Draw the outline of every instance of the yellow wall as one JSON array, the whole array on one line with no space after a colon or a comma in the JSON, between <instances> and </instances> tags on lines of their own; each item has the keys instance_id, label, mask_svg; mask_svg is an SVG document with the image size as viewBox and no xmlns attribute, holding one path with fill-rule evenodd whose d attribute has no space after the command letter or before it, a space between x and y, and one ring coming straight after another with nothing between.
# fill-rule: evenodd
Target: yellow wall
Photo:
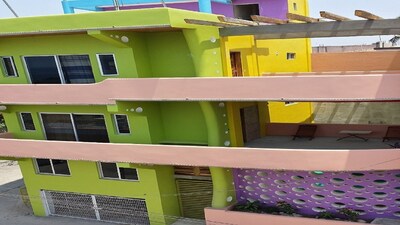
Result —
<instances>
[{"instance_id":1,"label":"yellow wall","mask_svg":"<svg viewBox=\"0 0 400 225\"><path fill-rule=\"evenodd\" d=\"M302 15L307 16L309 15L308 0L288 0L288 10L290 13L294 13ZM294 4L292 3L296 3L297 6L297 10L294 9Z\"/></svg>"},{"instance_id":2,"label":"yellow wall","mask_svg":"<svg viewBox=\"0 0 400 225\"><path fill-rule=\"evenodd\" d=\"M307 72L311 71L311 45L309 39L292 39L270 40L256 40L251 36L240 36L236 37L227 37L221 38L221 49L224 72L224 76L232 77L232 70L230 62L230 52L241 52L243 76L260 76L264 73L279 72ZM265 135L264 124L268 122L310 123L313 121L312 114L312 107L311 103L298 103L286 105L282 102L269 102L269 104L259 103L259 109L261 128L261 136ZM243 142L240 117L240 108L251 105L256 103L227 103L229 122L230 134L232 142L232 146L243 146ZM308 15L307 0L289 0L289 11L293 11L293 2L297 2L297 11L294 13ZM287 59L287 53L296 53L295 59ZM246 89L252 87L242 87Z\"/></svg>"}]
</instances>

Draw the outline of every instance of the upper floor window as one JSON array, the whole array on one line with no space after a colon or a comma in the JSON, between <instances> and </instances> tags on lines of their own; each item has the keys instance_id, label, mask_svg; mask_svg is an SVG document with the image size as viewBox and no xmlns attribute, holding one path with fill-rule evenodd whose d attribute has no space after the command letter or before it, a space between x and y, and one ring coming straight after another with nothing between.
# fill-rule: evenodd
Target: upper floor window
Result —
<instances>
[{"instance_id":1,"label":"upper floor window","mask_svg":"<svg viewBox=\"0 0 400 225\"><path fill-rule=\"evenodd\" d=\"M293 7L294 11L297 11L298 10L297 3L293 3Z\"/></svg>"},{"instance_id":2,"label":"upper floor window","mask_svg":"<svg viewBox=\"0 0 400 225\"><path fill-rule=\"evenodd\" d=\"M107 163L101 162L99 164L101 175L102 178L126 180L132 180L137 181L138 179L138 174L136 169L132 168L126 168L120 167L115 163Z\"/></svg>"},{"instance_id":3,"label":"upper floor window","mask_svg":"<svg viewBox=\"0 0 400 225\"><path fill-rule=\"evenodd\" d=\"M294 60L296 57L296 53L287 53L287 60Z\"/></svg>"},{"instance_id":4,"label":"upper floor window","mask_svg":"<svg viewBox=\"0 0 400 225\"><path fill-rule=\"evenodd\" d=\"M115 58L113 54L97 54L97 56L100 67L101 74L106 76L113 75L118 75L118 70L116 64Z\"/></svg>"},{"instance_id":5,"label":"upper floor window","mask_svg":"<svg viewBox=\"0 0 400 225\"><path fill-rule=\"evenodd\" d=\"M109 142L107 130L105 122L103 115L81 114L53 114L41 113L41 117L43 124L44 129L47 140L75 141L96 142Z\"/></svg>"},{"instance_id":6,"label":"upper floor window","mask_svg":"<svg viewBox=\"0 0 400 225\"><path fill-rule=\"evenodd\" d=\"M118 134L130 134L130 128L127 115L117 114L115 114L114 117L115 122L116 126L116 127Z\"/></svg>"},{"instance_id":7,"label":"upper floor window","mask_svg":"<svg viewBox=\"0 0 400 225\"><path fill-rule=\"evenodd\" d=\"M38 173L41 174L63 175L70 175L70 172L68 163L66 160L50 159L35 159L37 170Z\"/></svg>"},{"instance_id":8,"label":"upper floor window","mask_svg":"<svg viewBox=\"0 0 400 225\"><path fill-rule=\"evenodd\" d=\"M17 77L18 75L15 65L14 60L12 56L4 56L2 57L1 58L2 68L5 75L5 76L10 77Z\"/></svg>"},{"instance_id":9,"label":"upper floor window","mask_svg":"<svg viewBox=\"0 0 400 225\"><path fill-rule=\"evenodd\" d=\"M23 113L20 113L21 122L23 129L23 130L28 131L32 131L36 130L35 127L33 120L32 115L31 113L21 112Z\"/></svg>"},{"instance_id":10,"label":"upper floor window","mask_svg":"<svg viewBox=\"0 0 400 225\"><path fill-rule=\"evenodd\" d=\"M93 73L92 69L88 55L61 55L59 56L25 56L24 59L27 70L32 84L62 84L93 83L95 82Z\"/></svg>"}]
</instances>

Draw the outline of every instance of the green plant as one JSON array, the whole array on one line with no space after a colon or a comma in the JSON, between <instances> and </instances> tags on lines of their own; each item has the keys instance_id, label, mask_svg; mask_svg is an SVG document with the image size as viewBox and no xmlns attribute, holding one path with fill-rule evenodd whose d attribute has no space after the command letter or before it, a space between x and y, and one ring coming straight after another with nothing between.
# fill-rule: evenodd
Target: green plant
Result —
<instances>
[{"instance_id":1,"label":"green plant","mask_svg":"<svg viewBox=\"0 0 400 225\"><path fill-rule=\"evenodd\" d=\"M344 215L347 220L355 222L357 221L359 217L359 213L352 209L348 208L344 208L339 210L339 214Z\"/></svg>"},{"instance_id":2,"label":"green plant","mask_svg":"<svg viewBox=\"0 0 400 225\"><path fill-rule=\"evenodd\" d=\"M288 203L284 201L278 201L276 205L276 206L279 210L279 211L289 215L295 213L295 211L296 211L294 207Z\"/></svg>"},{"instance_id":3,"label":"green plant","mask_svg":"<svg viewBox=\"0 0 400 225\"><path fill-rule=\"evenodd\" d=\"M330 220L328 219L334 219L335 217L333 216L335 215L329 212L321 212L315 217L321 219L326 219Z\"/></svg>"},{"instance_id":4,"label":"green plant","mask_svg":"<svg viewBox=\"0 0 400 225\"><path fill-rule=\"evenodd\" d=\"M1 113L0 116L0 133L5 132L7 131L4 119Z\"/></svg>"},{"instance_id":5,"label":"green plant","mask_svg":"<svg viewBox=\"0 0 400 225\"><path fill-rule=\"evenodd\" d=\"M261 213L262 211L262 206L260 202L258 201L252 201L254 202L247 201L246 203L242 204L237 204L234 208L233 210L238 211L248 212L252 212Z\"/></svg>"}]
</instances>

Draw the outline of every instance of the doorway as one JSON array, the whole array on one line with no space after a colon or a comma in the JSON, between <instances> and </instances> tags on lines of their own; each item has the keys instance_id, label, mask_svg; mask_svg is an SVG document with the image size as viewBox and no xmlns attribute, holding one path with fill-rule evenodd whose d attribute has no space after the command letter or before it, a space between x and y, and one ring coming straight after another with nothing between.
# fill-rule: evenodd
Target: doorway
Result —
<instances>
[{"instance_id":1,"label":"doorway","mask_svg":"<svg viewBox=\"0 0 400 225\"><path fill-rule=\"evenodd\" d=\"M230 52L230 57L232 72L232 76L235 77L242 77L243 75L242 62L241 57L241 53L239 52Z\"/></svg>"},{"instance_id":2,"label":"doorway","mask_svg":"<svg viewBox=\"0 0 400 225\"><path fill-rule=\"evenodd\" d=\"M240 115L242 131L243 141L245 143L260 138L260 127L259 112L258 107L259 106L255 105L253 106L245 107L240 109Z\"/></svg>"},{"instance_id":3,"label":"doorway","mask_svg":"<svg viewBox=\"0 0 400 225\"><path fill-rule=\"evenodd\" d=\"M235 5L234 8L234 14L235 18L243 19L248 20L252 20L251 17L251 15L259 15L259 5L257 4L247 4L245 5Z\"/></svg>"}]
</instances>

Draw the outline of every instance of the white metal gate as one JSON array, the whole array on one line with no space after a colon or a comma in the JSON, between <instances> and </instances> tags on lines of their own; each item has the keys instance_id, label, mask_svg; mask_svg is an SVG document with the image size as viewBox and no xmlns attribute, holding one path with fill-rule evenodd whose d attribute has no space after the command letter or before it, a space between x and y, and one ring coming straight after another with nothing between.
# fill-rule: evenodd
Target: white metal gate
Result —
<instances>
[{"instance_id":1,"label":"white metal gate","mask_svg":"<svg viewBox=\"0 0 400 225\"><path fill-rule=\"evenodd\" d=\"M141 199L123 198L97 195L93 195L73 193L49 191L42 191L43 199L49 215L72 217L97 220L104 221L140 225L148 225L150 224L145 200Z\"/></svg>"}]
</instances>

